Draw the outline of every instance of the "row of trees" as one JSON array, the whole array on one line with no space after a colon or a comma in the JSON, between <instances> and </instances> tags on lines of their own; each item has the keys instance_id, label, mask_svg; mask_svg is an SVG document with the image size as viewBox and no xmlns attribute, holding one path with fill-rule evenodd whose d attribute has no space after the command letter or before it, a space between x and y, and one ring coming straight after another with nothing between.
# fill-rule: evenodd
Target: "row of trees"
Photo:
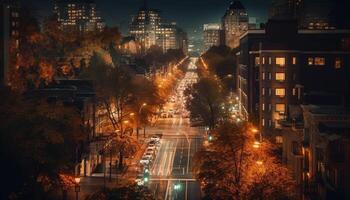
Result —
<instances>
[{"instance_id":1,"label":"row of trees","mask_svg":"<svg viewBox=\"0 0 350 200\"><path fill-rule=\"evenodd\" d=\"M130 131L136 123L137 130L142 123L143 127L151 122L150 121L157 110L164 102L160 97L156 85L152 81L140 76L135 76L126 69L118 66L113 57L115 49L112 47L107 51L101 51L98 53L95 52L91 58L89 66L82 71L81 78L92 80L96 91L99 104L99 110L104 111L111 125L107 127L103 130L107 133L113 133L114 137L117 141L117 150L119 154L119 169L123 169L123 160L126 155L132 155L137 151L139 144L133 135L133 131ZM137 131L137 137L139 136Z\"/></svg>"},{"instance_id":2,"label":"row of trees","mask_svg":"<svg viewBox=\"0 0 350 200\"><path fill-rule=\"evenodd\" d=\"M268 141L262 140L257 140L256 133L252 126L245 122L234 120L232 111L237 108L237 101L232 92L235 87L235 75L236 67L233 51L227 47L221 46L212 48L202 55L197 64L199 71L200 78L198 82L187 89L185 93L187 99L186 104L187 108L191 113L190 117L192 121L200 121L202 126L209 127L208 136L210 136L204 149L195 154L193 173L197 179L201 184L201 188L205 195L204 199L235 199L239 200L244 199L295 199L296 185L288 171L279 161L274 152L276 152L276 147Z\"/></svg>"},{"instance_id":3,"label":"row of trees","mask_svg":"<svg viewBox=\"0 0 350 200\"><path fill-rule=\"evenodd\" d=\"M33 10L22 6L19 21L19 42L12 41L11 56L11 76L10 81L12 88L22 90L39 86L41 84L51 82L56 76L65 77L70 77L78 75L81 68L85 66L89 58L95 51L99 51L107 48L111 45L117 45L121 38L118 28L106 28L101 32L91 32L83 34L73 31L68 32L60 29L60 26L55 17L46 18L41 25L33 12Z\"/></svg>"}]
</instances>

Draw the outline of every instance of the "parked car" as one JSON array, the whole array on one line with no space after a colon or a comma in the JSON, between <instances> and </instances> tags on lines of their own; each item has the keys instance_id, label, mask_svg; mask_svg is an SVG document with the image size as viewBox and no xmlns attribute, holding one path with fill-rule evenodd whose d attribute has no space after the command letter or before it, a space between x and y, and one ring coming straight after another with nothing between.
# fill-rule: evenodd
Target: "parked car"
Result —
<instances>
[{"instance_id":1,"label":"parked car","mask_svg":"<svg viewBox=\"0 0 350 200\"><path fill-rule=\"evenodd\" d=\"M145 165L149 165L151 161L147 158L143 157L140 161L140 164Z\"/></svg>"},{"instance_id":2,"label":"parked car","mask_svg":"<svg viewBox=\"0 0 350 200\"><path fill-rule=\"evenodd\" d=\"M135 180L136 184L139 186L143 186L144 184L144 175L142 174L138 174Z\"/></svg>"},{"instance_id":3,"label":"parked car","mask_svg":"<svg viewBox=\"0 0 350 200\"><path fill-rule=\"evenodd\" d=\"M155 135L154 135L152 136L151 136L150 140L152 141L156 141L156 142L160 141L160 137Z\"/></svg>"}]
</instances>

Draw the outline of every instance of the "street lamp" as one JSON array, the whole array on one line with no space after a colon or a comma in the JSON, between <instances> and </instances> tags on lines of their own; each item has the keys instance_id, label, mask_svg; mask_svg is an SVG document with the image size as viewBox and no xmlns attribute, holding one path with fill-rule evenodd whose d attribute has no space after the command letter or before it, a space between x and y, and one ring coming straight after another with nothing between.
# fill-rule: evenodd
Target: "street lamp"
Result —
<instances>
[{"instance_id":1,"label":"street lamp","mask_svg":"<svg viewBox=\"0 0 350 200\"><path fill-rule=\"evenodd\" d=\"M146 105L147 107L147 103L143 103L140 108L138 112L139 116L137 120L137 129L136 127L137 131L137 139L139 136L139 128L140 118L142 111L142 110ZM144 131L144 138L145 136L145 129Z\"/></svg>"},{"instance_id":2,"label":"street lamp","mask_svg":"<svg viewBox=\"0 0 350 200\"><path fill-rule=\"evenodd\" d=\"M75 180L75 186L76 200L80 199L79 198L80 186L80 177L76 177Z\"/></svg>"}]
</instances>

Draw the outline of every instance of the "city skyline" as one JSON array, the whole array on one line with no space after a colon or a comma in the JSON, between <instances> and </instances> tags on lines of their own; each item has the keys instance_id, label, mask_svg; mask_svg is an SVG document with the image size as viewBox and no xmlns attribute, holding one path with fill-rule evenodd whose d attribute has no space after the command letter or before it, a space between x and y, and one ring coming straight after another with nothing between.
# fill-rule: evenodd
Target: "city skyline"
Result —
<instances>
[{"instance_id":1,"label":"city skyline","mask_svg":"<svg viewBox=\"0 0 350 200\"><path fill-rule=\"evenodd\" d=\"M176 21L179 26L184 28L184 30L189 33L189 38L194 36L198 39L201 39L202 35L202 28L204 23L219 23L223 14L229 6L232 0L224 0L220 1L214 0L206 0L202 1L194 0L189 1L187 0L166 0L164 1L148 0L149 7L161 10L161 15L169 21ZM102 17L108 26L118 26L124 35L128 34L128 26L131 21L131 16L136 14L139 8L143 4L143 0L98 0L96 3ZM270 0L263 2L258 2L254 0L246 0L242 2L246 8L250 17L256 17L259 23L267 21L268 8L270 4ZM52 13L53 7L53 1L41 0L31 0L25 3L36 9L38 14L42 17L48 16Z\"/></svg>"}]
</instances>

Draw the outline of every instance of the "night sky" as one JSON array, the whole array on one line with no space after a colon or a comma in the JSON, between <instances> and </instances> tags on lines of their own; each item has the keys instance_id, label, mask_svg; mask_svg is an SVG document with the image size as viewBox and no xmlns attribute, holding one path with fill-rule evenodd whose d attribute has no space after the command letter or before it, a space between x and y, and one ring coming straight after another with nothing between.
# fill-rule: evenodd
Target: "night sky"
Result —
<instances>
[{"instance_id":1,"label":"night sky","mask_svg":"<svg viewBox=\"0 0 350 200\"><path fill-rule=\"evenodd\" d=\"M149 7L156 8L162 10L162 16L169 21L175 21L188 32L190 36L200 36L203 23L220 22L220 19L232 0L149 0ZM108 26L119 26L124 33L126 33L131 16L137 12L139 7L143 4L143 0L95 0L103 18L104 18ZM270 0L241 0L247 9L250 17L256 17L259 23L266 21L269 4ZM49 15L52 10L53 4L53 0L26 0L23 2L28 2L32 7L36 8L39 15L44 16Z\"/></svg>"}]
</instances>

